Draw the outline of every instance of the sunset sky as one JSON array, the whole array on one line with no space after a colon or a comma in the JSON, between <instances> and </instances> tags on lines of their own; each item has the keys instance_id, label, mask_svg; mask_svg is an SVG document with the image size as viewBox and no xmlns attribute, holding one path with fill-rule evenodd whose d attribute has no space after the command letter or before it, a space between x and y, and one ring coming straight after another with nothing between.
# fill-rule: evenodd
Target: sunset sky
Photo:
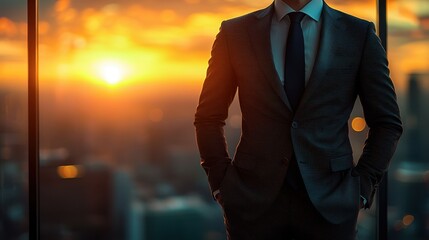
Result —
<instances>
[{"instance_id":1,"label":"sunset sky","mask_svg":"<svg viewBox=\"0 0 429 240\"><path fill-rule=\"evenodd\" d=\"M81 84L89 81L95 84L105 84L110 85L123 84L128 85L150 83L170 83L178 80L182 83L194 83L200 85L204 78L211 46L222 20L236 16L268 6L273 1L267 0L260 1L250 0L166 0L162 1L148 0L138 1L134 0L114 1L99 0L89 1L67 0L40 0L40 80L47 84L62 82ZM424 26L418 16L429 16L429 4L422 1L389 1L389 30L391 34L389 45L392 73L398 86L403 89L402 82L410 71L429 71L428 22ZM26 83L26 30L25 1L7 0L1 2L0 13L0 85L21 82ZM357 1L329 0L328 4L354 15L374 21L376 8L375 1Z\"/></svg>"}]
</instances>

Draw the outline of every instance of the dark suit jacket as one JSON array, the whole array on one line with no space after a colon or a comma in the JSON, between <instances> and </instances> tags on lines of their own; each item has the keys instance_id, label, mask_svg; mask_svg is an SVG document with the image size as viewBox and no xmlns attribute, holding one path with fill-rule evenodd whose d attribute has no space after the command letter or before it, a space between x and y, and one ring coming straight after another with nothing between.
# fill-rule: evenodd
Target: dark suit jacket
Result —
<instances>
[{"instance_id":1,"label":"dark suit jacket","mask_svg":"<svg viewBox=\"0 0 429 240\"><path fill-rule=\"evenodd\" d=\"M374 194L396 148L397 142L402 132L401 122L393 84L390 78L386 54L375 32L373 24L338 11L324 4L322 15L322 26L318 53L313 71L296 112L292 110L274 67L270 44L270 27L274 6L223 22L212 49L211 57L195 118L197 140L201 156L201 164L208 175L209 184L212 190L220 189L225 213L238 214L246 219L257 218L274 201L283 183L291 157L294 153L309 196L316 209L331 223L340 223L355 215L359 208L360 194L369 201L367 208L372 204ZM367 123L370 128L363 152L357 165L353 164L352 150L348 135L348 120L358 95L360 98ZM229 107L237 90L242 114L242 134L233 161L228 154L223 130Z\"/></svg>"}]
</instances>

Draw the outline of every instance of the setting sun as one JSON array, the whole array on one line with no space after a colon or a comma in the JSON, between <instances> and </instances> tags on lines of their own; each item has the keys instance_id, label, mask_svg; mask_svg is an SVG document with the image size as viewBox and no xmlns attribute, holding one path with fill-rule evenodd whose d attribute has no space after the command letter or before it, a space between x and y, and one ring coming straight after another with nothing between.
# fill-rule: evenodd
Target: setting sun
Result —
<instances>
[{"instance_id":1,"label":"setting sun","mask_svg":"<svg viewBox=\"0 0 429 240\"><path fill-rule=\"evenodd\" d=\"M111 85L114 85L118 83L124 79L125 75L125 68L122 64L115 62L103 62L99 64L98 63L97 68L98 74L101 79L107 83Z\"/></svg>"}]
</instances>

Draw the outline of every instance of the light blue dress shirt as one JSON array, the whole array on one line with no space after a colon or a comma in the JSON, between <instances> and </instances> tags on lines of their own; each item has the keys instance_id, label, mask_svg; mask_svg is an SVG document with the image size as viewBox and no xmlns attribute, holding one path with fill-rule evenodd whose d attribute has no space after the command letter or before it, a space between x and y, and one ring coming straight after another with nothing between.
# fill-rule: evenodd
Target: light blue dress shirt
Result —
<instances>
[{"instance_id":1,"label":"light blue dress shirt","mask_svg":"<svg viewBox=\"0 0 429 240\"><path fill-rule=\"evenodd\" d=\"M302 31L303 29L305 64L305 82L307 83L311 74L317 54L321 27L321 15L323 7L323 0L312 0L299 11L306 14L301 23ZM282 83L284 83L284 72L285 52L288 33L290 25L290 20L287 14L291 12L296 12L291 7L281 0L275 0L274 4L275 10L275 14L272 19L270 36L271 38L271 42L272 54L275 68Z\"/></svg>"}]
</instances>

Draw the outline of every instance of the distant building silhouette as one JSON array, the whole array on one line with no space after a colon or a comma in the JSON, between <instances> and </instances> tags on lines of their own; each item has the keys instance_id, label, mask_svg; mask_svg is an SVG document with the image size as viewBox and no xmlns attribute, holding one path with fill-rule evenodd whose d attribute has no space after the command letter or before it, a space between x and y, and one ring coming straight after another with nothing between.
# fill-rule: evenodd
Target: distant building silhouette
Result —
<instances>
[{"instance_id":1,"label":"distant building silhouette","mask_svg":"<svg viewBox=\"0 0 429 240\"><path fill-rule=\"evenodd\" d=\"M59 154L54 152L53 154L45 154L41 159L40 177L41 229L41 239L48 240L59 240L63 239L82 240L104 239L109 240L123 239L128 240L132 239L128 233L132 232L130 226L141 225L130 222L131 218L137 221L142 218L131 217L132 206L131 195L132 187L130 178L128 174L100 163L94 164L75 165L67 158L67 154Z\"/></svg>"},{"instance_id":2,"label":"distant building silhouette","mask_svg":"<svg viewBox=\"0 0 429 240\"><path fill-rule=\"evenodd\" d=\"M391 184L391 188L398 200L392 215L398 220L393 223L390 236L392 240L413 239L420 240L429 239L429 228L428 226L429 218L429 158L427 152L429 145L429 116L426 103L428 103L429 91L429 73L425 74L420 74L414 73L409 75L408 90L408 100L406 109L403 112L403 117L405 121L405 137L404 141L406 149L405 159L402 159L393 172L395 181Z\"/></svg>"}]
</instances>

